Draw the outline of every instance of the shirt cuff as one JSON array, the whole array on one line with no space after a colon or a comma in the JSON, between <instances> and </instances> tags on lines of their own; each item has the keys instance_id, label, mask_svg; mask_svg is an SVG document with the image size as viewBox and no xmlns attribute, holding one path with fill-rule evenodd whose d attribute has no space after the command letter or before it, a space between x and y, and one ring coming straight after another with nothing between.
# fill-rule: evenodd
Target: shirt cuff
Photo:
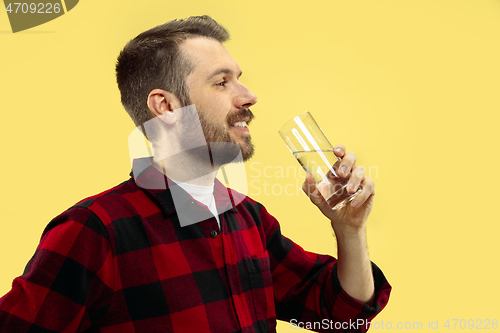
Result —
<instances>
[{"instance_id":1,"label":"shirt cuff","mask_svg":"<svg viewBox=\"0 0 500 333\"><path fill-rule=\"evenodd\" d=\"M375 288L375 296L372 307L369 305L355 299L345 292L342 288L339 281L337 273L337 262L333 265L331 274L332 280L332 287L334 292L337 296L337 300L340 300L345 303L351 308L355 309L369 316L373 316L379 313L387 304L391 288L384 275L378 266L372 262L371 263Z\"/></svg>"}]
</instances>

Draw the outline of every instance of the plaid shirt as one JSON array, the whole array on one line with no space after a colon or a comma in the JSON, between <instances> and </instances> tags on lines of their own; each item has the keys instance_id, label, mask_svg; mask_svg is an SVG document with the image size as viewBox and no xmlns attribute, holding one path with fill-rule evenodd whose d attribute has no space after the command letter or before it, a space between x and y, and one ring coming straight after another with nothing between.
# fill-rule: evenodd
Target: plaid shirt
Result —
<instances>
[{"instance_id":1,"label":"plaid shirt","mask_svg":"<svg viewBox=\"0 0 500 333\"><path fill-rule=\"evenodd\" d=\"M39 246L22 275L14 280L12 290L0 299L0 332L89 332L114 333L194 332L276 332L276 319L300 322L347 322L359 319L370 320L386 305L391 288L381 271L372 263L376 290L374 307L370 307L352 298L342 290L336 275L336 258L307 252L281 234L278 221L260 204L247 197L234 208L227 188L216 180L214 194L218 208L231 208L220 214L221 230L214 217L181 228L169 189L148 190L138 186L158 177L159 172L150 166L136 179L132 178L114 188L80 202L51 221L43 233ZM198 203L186 193L185 202L194 211L206 212L207 207Z\"/></svg>"}]
</instances>

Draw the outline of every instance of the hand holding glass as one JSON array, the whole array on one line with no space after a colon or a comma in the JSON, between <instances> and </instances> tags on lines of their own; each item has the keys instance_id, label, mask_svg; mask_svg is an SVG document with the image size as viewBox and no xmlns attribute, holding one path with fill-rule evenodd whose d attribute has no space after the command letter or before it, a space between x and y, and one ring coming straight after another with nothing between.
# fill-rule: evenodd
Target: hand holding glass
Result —
<instances>
[{"instance_id":1,"label":"hand holding glass","mask_svg":"<svg viewBox=\"0 0 500 333\"><path fill-rule=\"evenodd\" d=\"M355 196L362 190L361 185L355 193L348 193L347 186L351 173L345 177L341 177L338 172L338 168L342 159L335 155L332 146L312 116L309 112L303 112L289 121L280 129L279 133L294 156L308 173L312 174L315 180L318 189L333 210L338 210L354 199Z\"/></svg>"}]
</instances>

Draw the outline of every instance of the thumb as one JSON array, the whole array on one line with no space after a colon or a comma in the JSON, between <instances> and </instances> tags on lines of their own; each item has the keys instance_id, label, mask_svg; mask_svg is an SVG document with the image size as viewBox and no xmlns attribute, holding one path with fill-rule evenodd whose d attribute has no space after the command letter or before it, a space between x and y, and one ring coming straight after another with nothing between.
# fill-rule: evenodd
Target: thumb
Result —
<instances>
[{"instance_id":1,"label":"thumb","mask_svg":"<svg viewBox=\"0 0 500 333\"><path fill-rule=\"evenodd\" d=\"M304 184L303 183L302 188L305 193L310 199L321 211L326 210L326 209L331 210L331 208L326 201L323 196L320 192L317 187L316 182L312 174L308 173L306 176Z\"/></svg>"}]
</instances>

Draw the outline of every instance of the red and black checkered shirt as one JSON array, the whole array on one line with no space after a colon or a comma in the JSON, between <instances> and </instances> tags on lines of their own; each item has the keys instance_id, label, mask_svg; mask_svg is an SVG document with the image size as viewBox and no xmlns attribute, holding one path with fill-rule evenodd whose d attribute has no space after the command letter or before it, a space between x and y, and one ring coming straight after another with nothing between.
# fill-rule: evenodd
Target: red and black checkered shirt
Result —
<instances>
[{"instance_id":1,"label":"red and black checkered shirt","mask_svg":"<svg viewBox=\"0 0 500 333\"><path fill-rule=\"evenodd\" d=\"M376 291L374 306L369 306L352 298L343 291L337 279L335 257L307 252L282 235L278 221L260 204L247 197L236 206L231 206L231 197L225 186L216 181L214 192L217 208L231 207L219 216L221 229L214 217L185 227L180 225L169 189L149 190L137 185L158 177L159 171L150 166L141 174L105 192L81 201L51 221L43 233L39 246L22 275L14 280L12 290L0 299L0 332L91 332L112 333L199 332L275 332L277 319L298 322L347 322L359 319L370 320L387 304L391 288L381 271L372 263ZM185 202L193 210L206 211L207 207L197 202L186 193Z\"/></svg>"}]
</instances>

